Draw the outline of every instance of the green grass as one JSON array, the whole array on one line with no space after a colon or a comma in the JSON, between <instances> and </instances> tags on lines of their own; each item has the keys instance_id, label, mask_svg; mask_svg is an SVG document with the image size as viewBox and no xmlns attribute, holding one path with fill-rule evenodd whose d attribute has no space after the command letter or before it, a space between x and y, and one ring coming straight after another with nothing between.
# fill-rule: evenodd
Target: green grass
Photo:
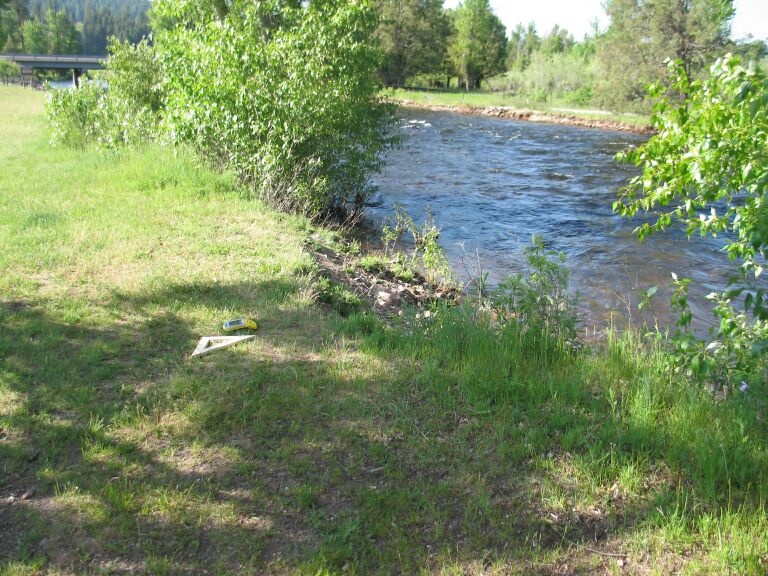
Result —
<instances>
[{"instance_id":1,"label":"green grass","mask_svg":"<svg viewBox=\"0 0 768 576\"><path fill-rule=\"evenodd\" d=\"M524 110L532 110L539 113L573 117L588 120L599 120L620 123L641 128L646 128L650 126L650 120L647 116L630 113L597 113L587 109L579 110L571 104L560 102L544 102L527 99L507 92L459 91L420 91L401 89L387 89L382 94L396 101L429 106L431 105L473 108L508 107Z\"/></svg>"},{"instance_id":2,"label":"green grass","mask_svg":"<svg viewBox=\"0 0 768 576\"><path fill-rule=\"evenodd\" d=\"M661 352L643 350L629 335L612 338L603 352L573 354L530 330L492 328L480 317L462 308L388 329L366 312L328 313L304 245L313 229L305 220L279 214L239 196L232 178L202 168L188 151L154 148L117 155L49 148L44 130L41 94L4 87L0 91L0 240L0 574L150 573L155 574L339 574L764 573L768 554L766 389L755 383L750 394L722 402L667 375ZM188 358L200 336L220 333L220 323L244 314L260 323L256 340L196 359ZM333 300L347 302L341 290Z\"/></svg>"}]
</instances>

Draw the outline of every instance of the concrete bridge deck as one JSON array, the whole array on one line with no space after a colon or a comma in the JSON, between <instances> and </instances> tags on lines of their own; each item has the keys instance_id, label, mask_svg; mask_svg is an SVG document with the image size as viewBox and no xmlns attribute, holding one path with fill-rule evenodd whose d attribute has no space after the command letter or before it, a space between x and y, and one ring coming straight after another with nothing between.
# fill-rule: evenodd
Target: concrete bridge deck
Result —
<instances>
[{"instance_id":1,"label":"concrete bridge deck","mask_svg":"<svg viewBox=\"0 0 768 576\"><path fill-rule=\"evenodd\" d=\"M29 54L0 53L0 59L14 62L21 67L22 84L28 83L32 85L33 69L61 69L72 70L73 82L75 86L79 88L81 75L87 70L99 70L104 68L105 56L89 55L63 55Z\"/></svg>"},{"instance_id":2,"label":"concrete bridge deck","mask_svg":"<svg viewBox=\"0 0 768 576\"><path fill-rule=\"evenodd\" d=\"M104 64L105 56L87 55L57 55L35 54L17 54L1 53L0 59L12 61L16 63L23 68L32 69L57 69L98 70L104 68Z\"/></svg>"}]
</instances>

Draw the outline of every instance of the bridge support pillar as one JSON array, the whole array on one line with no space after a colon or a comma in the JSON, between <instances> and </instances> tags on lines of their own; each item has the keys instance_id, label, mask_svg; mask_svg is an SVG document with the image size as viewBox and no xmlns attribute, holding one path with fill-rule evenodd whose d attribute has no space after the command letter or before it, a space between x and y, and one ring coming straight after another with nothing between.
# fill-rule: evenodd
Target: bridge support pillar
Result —
<instances>
[{"instance_id":1,"label":"bridge support pillar","mask_svg":"<svg viewBox=\"0 0 768 576\"><path fill-rule=\"evenodd\" d=\"M81 84L81 78L83 73L83 69L73 69L73 84L75 88L79 88Z\"/></svg>"},{"instance_id":2,"label":"bridge support pillar","mask_svg":"<svg viewBox=\"0 0 768 576\"><path fill-rule=\"evenodd\" d=\"M22 66L21 71L21 82L22 86L29 86L31 87L33 83L34 77L33 69L30 67L26 67Z\"/></svg>"}]
</instances>

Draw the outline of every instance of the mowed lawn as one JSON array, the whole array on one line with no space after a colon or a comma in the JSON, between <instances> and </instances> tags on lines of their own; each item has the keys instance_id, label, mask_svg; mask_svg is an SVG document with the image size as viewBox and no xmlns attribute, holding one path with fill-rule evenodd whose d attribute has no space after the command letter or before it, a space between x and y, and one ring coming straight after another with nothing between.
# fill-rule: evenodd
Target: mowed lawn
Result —
<instances>
[{"instance_id":1,"label":"mowed lawn","mask_svg":"<svg viewBox=\"0 0 768 576\"><path fill-rule=\"evenodd\" d=\"M239 194L233 178L203 168L188 151L156 147L121 153L53 149L47 144L42 93L2 86L0 98L0 574L571 574L764 573L767 555L765 389L752 382L756 396L714 401L708 392L687 388L666 373L662 354L643 354L629 337L612 341L602 353L574 355L515 327L498 331L466 311L439 311L436 320L415 320L390 329L365 312L342 318L316 302L316 268L305 245L311 237L332 235L299 218L278 214ZM198 358L189 358L200 336L221 334L221 322L246 315L259 320L255 340Z\"/></svg>"}]
</instances>

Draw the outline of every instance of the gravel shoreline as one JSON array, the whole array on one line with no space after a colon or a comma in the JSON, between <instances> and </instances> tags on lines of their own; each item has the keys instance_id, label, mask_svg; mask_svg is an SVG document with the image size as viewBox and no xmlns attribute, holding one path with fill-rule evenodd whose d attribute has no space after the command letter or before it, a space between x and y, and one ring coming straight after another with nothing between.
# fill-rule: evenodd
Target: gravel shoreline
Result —
<instances>
[{"instance_id":1,"label":"gravel shoreline","mask_svg":"<svg viewBox=\"0 0 768 576\"><path fill-rule=\"evenodd\" d=\"M505 107L478 107L429 104L407 100L396 99L391 101L403 107L470 115L485 116L526 121L541 122L565 125L629 132L640 134L652 134L655 130L649 126L641 126L609 119L589 118L584 118L573 115L547 112L539 112L530 110Z\"/></svg>"}]
</instances>

